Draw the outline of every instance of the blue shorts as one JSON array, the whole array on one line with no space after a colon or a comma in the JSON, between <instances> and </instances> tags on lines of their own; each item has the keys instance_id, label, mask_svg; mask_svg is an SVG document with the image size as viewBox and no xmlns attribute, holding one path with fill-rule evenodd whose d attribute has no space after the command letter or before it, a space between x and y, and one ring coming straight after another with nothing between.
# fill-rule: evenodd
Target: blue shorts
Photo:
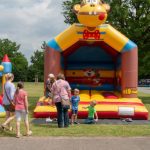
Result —
<instances>
[{"instance_id":1,"label":"blue shorts","mask_svg":"<svg viewBox=\"0 0 150 150\"><path fill-rule=\"evenodd\" d=\"M78 110L72 110L72 114L78 115L76 114L78 114Z\"/></svg>"}]
</instances>

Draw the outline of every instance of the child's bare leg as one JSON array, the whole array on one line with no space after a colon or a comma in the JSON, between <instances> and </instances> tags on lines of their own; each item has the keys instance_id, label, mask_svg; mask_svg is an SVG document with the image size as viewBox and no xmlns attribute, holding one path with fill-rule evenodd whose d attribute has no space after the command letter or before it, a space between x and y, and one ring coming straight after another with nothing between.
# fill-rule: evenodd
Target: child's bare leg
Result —
<instances>
[{"instance_id":1,"label":"child's bare leg","mask_svg":"<svg viewBox=\"0 0 150 150\"><path fill-rule=\"evenodd\" d=\"M20 136L20 121L17 121L16 124L16 136Z\"/></svg>"},{"instance_id":2,"label":"child's bare leg","mask_svg":"<svg viewBox=\"0 0 150 150\"><path fill-rule=\"evenodd\" d=\"M77 122L77 114L75 114L75 122Z\"/></svg>"},{"instance_id":3,"label":"child's bare leg","mask_svg":"<svg viewBox=\"0 0 150 150\"><path fill-rule=\"evenodd\" d=\"M29 122L27 118L24 122L25 122L26 131L27 135L28 135L30 131L29 126Z\"/></svg>"},{"instance_id":4,"label":"child's bare leg","mask_svg":"<svg viewBox=\"0 0 150 150\"><path fill-rule=\"evenodd\" d=\"M6 126L7 124L10 128L10 123L13 119L14 121L15 116L14 113L11 117L9 114L9 116L6 121L5 121L3 125Z\"/></svg>"},{"instance_id":5,"label":"child's bare leg","mask_svg":"<svg viewBox=\"0 0 150 150\"><path fill-rule=\"evenodd\" d=\"M74 114L72 114L71 119L71 124L75 123L74 122Z\"/></svg>"},{"instance_id":6,"label":"child's bare leg","mask_svg":"<svg viewBox=\"0 0 150 150\"><path fill-rule=\"evenodd\" d=\"M10 112L8 111L6 111L6 115L5 122L1 125L5 126L8 125L6 123L8 122L6 122L10 116Z\"/></svg>"}]
</instances>

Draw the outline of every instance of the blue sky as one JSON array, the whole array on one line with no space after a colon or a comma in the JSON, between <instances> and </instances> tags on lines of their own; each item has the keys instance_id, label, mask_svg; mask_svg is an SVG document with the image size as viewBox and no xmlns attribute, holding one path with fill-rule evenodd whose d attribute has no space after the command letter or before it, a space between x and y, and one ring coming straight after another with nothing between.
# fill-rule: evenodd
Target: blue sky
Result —
<instances>
[{"instance_id":1,"label":"blue sky","mask_svg":"<svg viewBox=\"0 0 150 150\"><path fill-rule=\"evenodd\" d=\"M28 59L30 58L34 51L40 48L42 41L47 41L51 39L67 28L67 26L64 22L64 18L62 14L61 15L62 9L62 1L64 0L0 0L0 38L7 38L14 41L17 41L18 44L22 44L20 49L25 55Z\"/></svg>"}]
</instances>

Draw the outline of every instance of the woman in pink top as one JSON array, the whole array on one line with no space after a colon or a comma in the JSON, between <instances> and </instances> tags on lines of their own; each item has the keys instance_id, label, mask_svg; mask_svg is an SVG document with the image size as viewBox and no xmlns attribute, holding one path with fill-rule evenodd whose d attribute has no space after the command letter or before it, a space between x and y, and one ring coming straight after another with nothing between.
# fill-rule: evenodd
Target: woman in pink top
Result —
<instances>
[{"instance_id":1,"label":"woman in pink top","mask_svg":"<svg viewBox=\"0 0 150 150\"><path fill-rule=\"evenodd\" d=\"M69 84L66 80L65 82L65 78L63 74L59 74L57 77L57 80L53 85L51 90L53 99L53 103L55 103L57 110L57 116L58 126L59 128L68 127L69 125L69 120L68 109L62 107L61 101L62 99L67 100L69 100L71 97L71 89Z\"/></svg>"},{"instance_id":2,"label":"woman in pink top","mask_svg":"<svg viewBox=\"0 0 150 150\"><path fill-rule=\"evenodd\" d=\"M23 90L24 86L22 82L19 82L17 85L17 89L15 93L14 99L15 105L16 123L16 137L19 138L21 136L20 131L20 126L21 118L23 117L25 123L26 129L26 133L27 131L26 135L28 136L32 134L32 131L29 130L28 112L28 103L27 92Z\"/></svg>"}]
</instances>

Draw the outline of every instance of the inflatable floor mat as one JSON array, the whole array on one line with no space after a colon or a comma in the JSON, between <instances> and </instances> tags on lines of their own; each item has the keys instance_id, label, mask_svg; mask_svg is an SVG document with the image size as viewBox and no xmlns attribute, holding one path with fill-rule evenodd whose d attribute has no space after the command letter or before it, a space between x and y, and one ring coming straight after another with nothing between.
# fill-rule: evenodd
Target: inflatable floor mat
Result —
<instances>
[{"instance_id":1,"label":"inflatable floor mat","mask_svg":"<svg viewBox=\"0 0 150 150\"><path fill-rule=\"evenodd\" d=\"M140 120L147 120L148 118L148 111L140 99L136 98L121 98L120 94L116 92L108 92L90 91L92 92L86 91L81 91L80 94L80 100L78 114L78 118L82 119L87 118L88 114L87 110L83 109L83 105L85 107L89 105L92 100L96 100L97 102L96 108L97 112L99 118L103 118L110 119L108 118L114 119L119 118L117 119L124 118L130 118ZM48 117L55 118L57 117L57 111L55 106L49 106L47 102L49 101L43 97L41 97L37 103L37 105L34 111L34 117L37 118L44 118ZM71 116L71 112L69 109L69 113Z\"/></svg>"}]
</instances>

